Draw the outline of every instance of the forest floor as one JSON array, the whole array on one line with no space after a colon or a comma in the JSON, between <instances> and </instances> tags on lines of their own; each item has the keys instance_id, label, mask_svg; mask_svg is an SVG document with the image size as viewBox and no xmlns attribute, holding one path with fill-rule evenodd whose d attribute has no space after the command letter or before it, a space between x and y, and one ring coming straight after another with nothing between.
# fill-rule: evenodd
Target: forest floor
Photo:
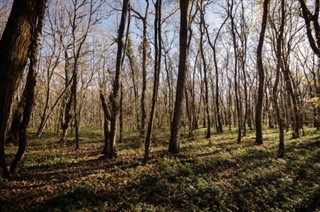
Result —
<instances>
[{"instance_id":1,"label":"forest floor","mask_svg":"<svg viewBox=\"0 0 320 212\"><path fill-rule=\"evenodd\" d=\"M175 156L167 155L167 144L168 132L156 131L150 161L147 165L142 164L143 144L137 141L134 135L125 138L123 143L119 144L119 156L113 160L103 160L100 155L103 145L101 132L88 130L82 131L80 149L75 151L71 137L67 144L58 143L58 138L46 133L41 139L31 139L24 161L15 178L10 181L0 180L0 211L157 211L313 211L320 210L320 133L312 129L306 129L306 135L299 139L290 139L290 134L286 133L286 154L284 158L277 158L277 130L264 129L264 144L260 146L254 145L254 132L249 132L241 144L236 144L236 135L234 131L226 131L221 134L214 134L211 139L204 139L204 130L198 130L194 139L183 137L181 145L181 153ZM8 156L12 157L14 150L14 146L8 146Z\"/></svg>"}]
</instances>

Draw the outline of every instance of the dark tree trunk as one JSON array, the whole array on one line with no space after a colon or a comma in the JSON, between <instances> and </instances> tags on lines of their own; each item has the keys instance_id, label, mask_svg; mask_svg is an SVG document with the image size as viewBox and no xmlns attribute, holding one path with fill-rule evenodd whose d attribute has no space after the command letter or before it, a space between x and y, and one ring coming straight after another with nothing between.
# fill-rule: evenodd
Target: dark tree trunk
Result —
<instances>
[{"instance_id":1,"label":"dark tree trunk","mask_svg":"<svg viewBox=\"0 0 320 212\"><path fill-rule=\"evenodd\" d=\"M22 119L20 123L15 127L18 131L14 132L17 136L19 145L18 150L15 157L10 166L9 175L12 177L16 169L18 163L24 155L27 145L27 129L31 116L32 111L34 104L35 95L36 79L36 73L38 61L38 56L40 51L41 45L42 35L42 31L44 20L44 16L46 5L47 0L39 0L37 7L37 24L32 40L29 58L30 58L30 64L25 87L21 101L23 106Z\"/></svg>"},{"instance_id":2,"label":"dark tree trunk","mask_svg":"<svg viewBox=\"0 0 320 212\"><path fill-rule=\"evenodd\" d=\"M151 140L155 112L158 96L158 92L160 73L161 63L160 65L161 59L161 14L162 0L157 0L155 6L155 14L154 27L155 41L154 39L155 51L154 76L153 91L152 98L152 102L148 125L145 142L144 163L148 162L149 157Z\"/></svg>"},{"instance_id":3,"label":"dark tree trunk","mask_svg":"<svg viewBox=\"0 0 320 212\"><path fill-rule=\"evenodd\" d=\"M178 77L177 82L176 97L174 111L173 118L171 126L171 133L170 137L169 150L168 148L169 153L178 153L180 150L179 140L180 138L181 114L185 84L187 56L188 27L188 13L189 1L180 1L180 49L179 60Z\"/></svg>"},{"instance_id":4,"label":"dark tree trunk","mask_svg":"<svg viewBox=\"0 0 320 212\"><path fill-rule=\"evenodd\" d=\"M124 0L123 2L122 13L118 32L117 45L118 45L117 50L116 66L114 82L113 83L112 92L110 95L109 100L111 104L110 130L109 143L106 153L107 158L113 158L117 156L116 143L117 121L119 110L119 93L121 81L122 63L124 44L123 39L124 35L127 16L128 11L130 3L130 0Z\"/></svg>"},{"instance_id":5,"label":"dark tree trunk","mask_svg":"<svg viewBox=\"0 0 320 212\"><path fill-rule=\"evenodd\" d=\"M32 0L27 1L23 0L15 0L6 26L0 41L0 106L1 110L0 114L0 163L2 171L2 176L5 178L9 178L9 173L6 165L5 156L5 149L4 145L10 111L14 94L21 80L29 55L33 34L35 29L37 13L37 5L40 1Z\"/></svg>"},{"instance_id":6,"label":"dark tree trunk","mask_svg":"<svg viewBox=\"0 0 320 212\"><path fill-rule=\"evenodd\" d=\"M110 113L104 94L102 88L99 89L99 94L102 107L104 114L104 148L102 152L103 155L106 155L109 143L108 141L110 134Z\"/></svg>"},{"instance_id":7,"label":"dark tree trunk","mask_svg":"<svg viewBox=\"0 0 320 212\"><path fill-rule=\"evenodd\" d=\"M263 144L262 131L262 110L263 106L264 88L264 73L262 57L262 50L263 46L266 27L267 23L267 19L268 7L269 0L264 0L263 6L263 10L262 25L259 40L257 51L257 62L258 82L258 92L257 96L256 113L255 124L256 122L256 134L255 143L259 145Z\"/></svg>"},{"instance_id":8,"label":"dark tree trunk","mask_svg":"<svg viewBox=\"0 0 320 212\"><path fill-rule=\"evenodd\" d=\"M320 4L320 0L314 0L314 6L315 10L313 15L307 6L307 5L305 0L299 0L301 7L302 15L305 21L307 34L308 40L311 47L314 53L320 58L320 31L319 16Z\"/></svg>"},{"instance_id":9,"label":"dark tree trunk","mask_svg":"<svg viewBox=\"0 0 320 212\"><path fill-rule=\"evenodd\" d=\"M119 126L119 143L122 143L123 141L123 97L124 99L123 94L123 86L121 82L120 91L120 98L119 111L120 109L119 114L120 112L119 117L120 121Z\"/></svg>"},{"instance_id":10,"label":"dark tree trunk","mask_svg":"<svg viewBox=\"0 0 320 212\"><path fill-rule=\"evenodd\" d=\"M69 127L69 124L72 118L71 109L72 105L72 101L73 95L71 95L71 87L68 91L67 95L65 97L65 104L63 122L61 126L62 127L62 131L60 139L60 142L65 142L65 139L68 127ZM66 83L69 78L70 66L70 58L67 51L69 50L67 49L66 48L64 53L65 57L65 73ZM73 84L70 86L74 86L74 77L76 76L72 76L71 84ZM68 87L66 84L65 86L66 90Z\"/></svg>"}]
</instances>

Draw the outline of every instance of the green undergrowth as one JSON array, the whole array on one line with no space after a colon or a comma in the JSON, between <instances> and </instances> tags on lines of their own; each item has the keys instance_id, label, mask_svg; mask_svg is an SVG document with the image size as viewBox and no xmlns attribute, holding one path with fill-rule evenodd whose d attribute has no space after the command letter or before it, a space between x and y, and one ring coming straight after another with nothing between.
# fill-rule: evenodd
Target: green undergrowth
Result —
<instances>
[{"instance_id":1,"label":"green undergrowth","mask_svg":"<svg viewBox=\"0 0 320 212\"><path fill-rule=\"evenodd\" d=\"M134 133L125 137L123 143L119 144L119 157L108 161L101 159L100 154L103 144L102 136L100 131L84 131L81 135L80 149L75 151L71 137L68 143L61 144L56 137L49 136L44 139L32 139L24 161L24 166L20 168L15 181L0 181L0 211L28 210L35 211L314 211L320 209L320 132L307 128L303 137L298 139L290 139L290 133L286 133L286 152L284 158L279 158L277 152L277 129L264 129L264 144L259 146L254 144L254 132L248 132L240 144L236 143L236 132L226 130L220 134L213 134L211 139L204 139L205 129L198 129L193 140L183 134L181 144L181 152L176 155L167 155L168 131L160 130L154 137L149 164L144 165L141 160L143 153L143 142L138 139L138 133Z\"/></svg>"}]
</instances>

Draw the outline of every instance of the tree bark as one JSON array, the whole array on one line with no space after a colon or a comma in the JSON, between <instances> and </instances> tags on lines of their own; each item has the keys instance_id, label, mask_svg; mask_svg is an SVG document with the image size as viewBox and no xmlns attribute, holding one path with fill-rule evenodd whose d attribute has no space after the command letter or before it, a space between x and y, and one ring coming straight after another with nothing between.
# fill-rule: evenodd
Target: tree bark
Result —
<instances>
[{"instance_id":1,"label":"tree bark","mask_svg":"<svg viewBox=\"0 0 320 212\"><path fill-rule=\"evenodd\" d=\"M189 1L180 1L180 36L179 41L180 49L179 60L178 77L177 82L176 97L174 111L173 118L171 126L171 133L170 137L169 150L168 148L169 153L179 153L180 149L180 145L179 140L180 140L181 112L182 108L184 91L185 87L185 83L187 56L188 48L187 50L188 32L188 15Z\"/></svg>"},{"instance_id":2,"label":"tree bark","mask_svg":"<svg viewBox=\"0 0 320 212\"><path fill-rule=\"evenodd\" d=\"M17 135L19 145L18 150L15 157L10 166L9 175L12 177L20 160L23 158L27 145L27 128L29 124L34 104L35 97L36 77L36 73L38 62L38 57L40 50L41 46L42 34L42 30L44 22L44 17L47 0L39 0L37 7L37 25L32 40L29 58L30 58L30 64L25 87L21 101L23 106L22 118L16 127L17 131L13 132Z\"/></svg>"},{"instance_id":3,"label":"tree bark","mask_svg":"<svg viewBox=\"0 0 320 212\"><path fill-rule=\"evenodd\" d=\"M15 0L5 29L2 36L0 43L0 106L1 110L0 114L0 163L2 171L2 176L5 178L9 178L9 173L6 165L5 156L5 149L4 145L10 111L14 94L21 80L28 58L30 50L32 39L36 24L37 6L38 1L34 0L25 1L23 0Z\"/></svg>"}]
</instances>

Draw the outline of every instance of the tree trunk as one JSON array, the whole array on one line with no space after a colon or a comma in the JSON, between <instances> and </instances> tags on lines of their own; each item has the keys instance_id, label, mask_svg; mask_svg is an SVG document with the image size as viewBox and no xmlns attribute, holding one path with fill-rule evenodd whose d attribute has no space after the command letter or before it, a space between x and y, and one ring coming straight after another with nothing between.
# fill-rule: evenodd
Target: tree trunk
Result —
<instances>
[{"instance_id":1,"label":"tree trunk","mask_svg":"<svg viewBox=\"0 0 320 212\"><path fill-rule=\"evenodd\" d=\"M104 132L104 148L102 152L103 155L106 155L108 148L110 132L110 113L104 94L102 89L100 86L99 90L99 94L102 107L104 115L104 119L103 117L104 123L104 128L103 126Z\"/></svg>"},{"instance_id":2,"label":"tree trunk","mask_svg":"<svg viewBox=\"0 0 320 212\"><path fill-rule=\"evenodd\" d=\"M256 134L255 143L259 145L263 144L262 131L262 111L263 105L264 85L264 73L262 57L262 51L265 33L267 23L267 19L268 7L269 0L264 0L263 6L263 10L262 25L259 40L257 51L257 62L258 82L258 89L256 111L256 116L255 120L256 126Z\"/></svg>"},{"instance_id":3,"label":"tree trunk","mask_svg":"<svg viewBox=\"0 0 320 212\"><path fill-rule=\"evenodd\" d=\"M188 13L189 1L180 1L180 49L179 60L178 77L177 82L176 97L174 110L173 119L171 126L171 133L170 137L169 150L168 148L169 153L178 153L180 150L179 140L180 138L181 114L185 84L187 56L188 27Z\"/></svg>"},{"instance_id":4,"label":"tree trunk","mask_svg":"<svg viewBox=\"0 0 320 212\"><path fill-rule=\"evenodd\" d=\"M124 0L123 2L122 13L118 32L117 45L118 45L117 50L116 66L114 82L113 83L112 92L110 95L109 100L111 104L110 130L109 143L106 153L107 158L111 159L117 156L116 142L117 122L118 115L119 109L119 93L121 81L122 63L124 44L123 40L126 22L128 10L129 8L130 0Z\"/></svg>"},{"instance_id":5,"label":"tree trunk","mask_svg":"<svg viewBox=\"0 0 320 212\"><path fill-rule=\"evenodd\" d=\"M38 2L37 9L37 24L32 40L30 52L30 62L28 74L26 83L22 98L21 99L23 107L22 119L15 128L18 130L15 133L19 143L18 150L15 157L10 166L9 175L12 177L16 169L18 163L24 155L27 145L27 128L29 124L34 103L35 95L36 77L36 73L38 62L38 56L40 51L41 45L42 35L42 31L44 20L44 16L46 5L47 0L42 0Z\"/></svg>"},{"instance_id":6,"label":"tree trunk","mask_svg":"<svg viewBox=\"0 0 320 212\"><path fill-rule=\"evenodd\" d=\"M313 15L307 6L307 4L305 0L299 0L301 7L302 11L302 15L305 21L307 34L308 39L310 46L315 54L320 58L320 31L319 16L320 4L320 0L316 0L314 1L315 3L314 8L315 8L314 13Z\"/></svg>"},{"instance_id":7,"label":"tree trunk","mask_svg":"<svg viewBox=\"0 0 320 212\"><path fill-rule=\"evenodd\" d=\"M219 37L221 31L223 27L227 21L229 17L229 12L223 22L220 26L218 30L213 44L211 41L208 29L208 25L204 25L209 44L213 52L213 56L215 71L215 100L216 118L216 132L218 133L222 133L223 131L221 119L220 109L219 98L219 71L217 57L216 48L216 44Z\"/></svg>"},{"instance_id":8,"label":"tree trunk","mask_svg":"<svg viewBox=\"0 0 320 212\"><path fill-rule=\"evenodd\" d=\"M273 95L273 101L277 119L279 130L279 156L283 158L285 150L284 137L284 123L278 102L278 91L277 91L279 83L280 76L280 72L282 60L281 55L283 36L285 21L285 1L281 0L281 22L279 31L279 35L277 36L276 51L277 62L276 71L276 78L274 84L272 93Z\"/></svg>"},{"instance_id":9,"label":"tree trunk","mask_svg":"<svg viewBox=\"0 0 320 212\"><path fill-rule=\"evenodd\" d=\"M205 21L204 18L203 5L203 1L201 1L200 10L200 27L200 52L202 61L204 77L203 79L204 83L204 89L205 87L204 94L204 102L205 114L207 125L207 129L205 138L210 138L211 136L211 121L210 117L209 100L209 95L208 76L208 71L204 50L204 41L203 39L205 31L204 30Z\"/></svg>"},{"instance_id":10,"label":"tree trunk","mask_svg":"<svg viewBox=\"0 0 320 212\"><path fill-rule=\"evenodd\" d=\"M229 14L231 22L231 31L233 43L234 59L234 82L235 94L236 110L237 128L238 126L237 132L238 130L237 143L240 143L241 141L241 135L242 123L241 118L242 120L242 115L240 101L240 95L238 83L238 49L237 45L235 24L233 14L233 7L234 5L233 0L232 1L231 6L229 10Z\"/></svg>"},{"instance_id":11,"label":"tree trunk","mask_svg":"<svg viewBox=\"0 0 320 212\"><path fill-rule=\"evenodd\" d=\"M9 178L9 173L6 165L5 156L5 149L4 145L10 111L14 94L20 82L26 65L30 50L32 40L32 36L34 32L36 23L35 24L38 1L34 0L25 1L23 0L15 0L13 4L12 9L7 24L0 41L0 106L1 110L0 123L0 163L2 170L2 176L5 178Z\"/></svg>"},{"instance_id":12,"label":"tree trunk","mask_svg":"<svg viewBox=\"0 0 320 212\"><path fill-rule=\"evenodd\" d=\"M154 118L155 111L158 97L158 91L160 74L161 64L161 32L161 12L162 0L157 0L155 6L155 10L154 31L155 38L154 42L155 48L154 53L155 53L154 74L154 80L153 87L152 102L147 131L145 142L144 163L148 162L149 157L151 140Z\"/></svg>"}]
</instances>

